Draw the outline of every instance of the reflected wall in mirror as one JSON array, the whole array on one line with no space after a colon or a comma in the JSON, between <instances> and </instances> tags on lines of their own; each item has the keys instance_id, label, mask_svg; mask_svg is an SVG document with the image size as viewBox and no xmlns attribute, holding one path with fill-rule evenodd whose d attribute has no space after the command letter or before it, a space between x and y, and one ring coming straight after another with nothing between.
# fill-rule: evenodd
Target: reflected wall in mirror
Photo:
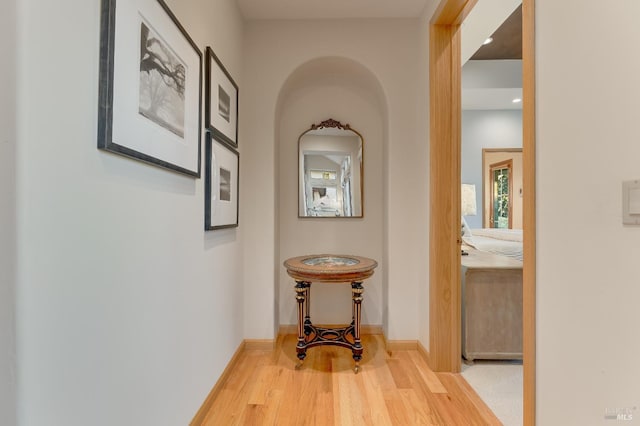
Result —
<instances>
[{"instance_id":1,"label":"reflected wall in mirror","mask_svg":"<svg viewBox=\"0 0 640 426\"><path fill-rule=\"evenodd\" d=\"M319 124L314 124L299 137L298 145L299 149L299 217L363 217L363 139L359 132L351 128L348 123L344 125L334 119L329 119Z\"/></svg>"}]
</instances>

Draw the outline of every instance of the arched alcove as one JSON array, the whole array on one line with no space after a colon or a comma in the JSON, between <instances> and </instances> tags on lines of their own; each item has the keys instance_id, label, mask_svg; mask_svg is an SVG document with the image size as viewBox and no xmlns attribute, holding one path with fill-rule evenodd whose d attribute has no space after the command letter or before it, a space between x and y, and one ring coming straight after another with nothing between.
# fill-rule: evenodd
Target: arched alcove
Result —
<instances>
[{"instance_id":1,"label":"arched alcove","mask_svg":"<svg viewBox=\"0 0 640 426\"><path fill-rule=\"evenodd\" d=\"M385 208L386 204L387 136L388 118L386 97L380 83L372 72L357 61L342 57L322 57L308 61L292 71L280 90L274 117L276 172L276 223L275 246L277 274L275 278L276 324L287 325L296 323L293 282L280 265L288 257L312 253L338 253L362 255L378 260L379 266L375 274L365 285L363 324L378 326L386 324L387 291L385 242L386 236ZM363 135L364 159L364 218L298 218L298 137L313 124L317 124L331 117L345 124L349 124ZM350 287L346 285L322 285L313 287L312 308L315 322L329 324L343 323L350 321Z\"/></svg>"}]
</instances>

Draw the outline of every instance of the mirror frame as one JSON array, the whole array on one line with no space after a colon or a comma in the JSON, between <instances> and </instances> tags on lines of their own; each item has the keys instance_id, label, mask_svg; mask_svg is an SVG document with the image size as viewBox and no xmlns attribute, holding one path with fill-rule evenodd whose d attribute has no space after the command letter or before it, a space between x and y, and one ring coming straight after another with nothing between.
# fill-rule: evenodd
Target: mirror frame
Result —
<instances>
[{"instance_id":1,"label":"mirror frame","mask_svg":"<svg viewBox=\"0 0 640 426\"><path fill-rule=\"evenodd\" d=\"M298 218L303 219L360 219L364 218L364 206L365 202L364 189L364 163L365 161L364 146L365 141L361 133L354 129L348 124L344 124L332 118L330 118L318 124L313 124L298 137L298 155L297 159L298 165L298 207ZM300 158L301 154L301 144L303 136L312 131L320 130L326 128L333 128L352 132L360 138L362 155L361 153L360 176L360 208L361 212L360 215L354 216L304 216L300 215L301 195L300 184L301 163Z\"/></svg>"}]
</instances>

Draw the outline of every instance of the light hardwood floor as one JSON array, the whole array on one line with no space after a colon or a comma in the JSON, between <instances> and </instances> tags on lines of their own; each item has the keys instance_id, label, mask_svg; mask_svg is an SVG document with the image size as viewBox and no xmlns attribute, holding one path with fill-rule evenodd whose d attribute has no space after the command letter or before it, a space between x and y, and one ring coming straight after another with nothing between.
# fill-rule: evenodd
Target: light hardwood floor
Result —
<instances>
[{"instance_id":1,"label":"light hardwood floor","mask_svg":"<svg viewBox=\"0 0 640 426\"><path fill-rule=\"evenodd\" d=\"M236 367L223 383L202 424L207 426L230 425L411 425L501 425L499 421L459 374L433 373L417 350L399 350L390 355L385 350L382 335L363 335L364 354L359 374L354 374L350 350L332 346L309 348L303 368L296 371L295 335L280 336L273 351L249 349L240 354Z\"/></svg>"}]
</instances>

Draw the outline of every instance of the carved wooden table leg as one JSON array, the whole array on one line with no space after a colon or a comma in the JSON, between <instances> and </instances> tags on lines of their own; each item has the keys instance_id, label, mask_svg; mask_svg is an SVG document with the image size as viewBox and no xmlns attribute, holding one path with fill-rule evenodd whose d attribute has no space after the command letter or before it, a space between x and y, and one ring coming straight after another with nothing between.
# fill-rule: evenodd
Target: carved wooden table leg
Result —
<instances>
[{"instance_id":1,"label":"carved wooden table leg","mask_svg":"<svg viewBox=\"0 0 640 426\"><path fill-rule=\"evenodd\" d=\"M306 297L308 293L308 284L304 281L296 281L295 292L296 290L296 298L298 309L298 340L296 349L299 362L296 368L300 368L306 356L305 321L305 313L308 313L306 304Z\"/></svg>"},{"instance_id":2,"label":"carved wooden table leg","mask_svg":"<svg viewBox=\"0 0 640 426\"><path fill-rule=\"evenodd\" d=\"M354 343L352 349L355 366L354 371L356 374L359 372L363 349L361 342L360 333L361 311L361 307L363 296L362 296L364 289L361 282L352 282L352 292L353 318L354 325L353 330Z\"/></svg>"},{"instance_id":3,"label":"carved wooden table leg","mask_svg":"<svg viewBox=\"0 0 640 426\"><path fill-rule=\"evenodd\" d=\"M311 282L304 282L306 288L305 295L305 304L304 302L305 308L304 328L304 332L307 342L312 330L312 325L310 317L310 292Z\"/></svg>"}]
</instances>

